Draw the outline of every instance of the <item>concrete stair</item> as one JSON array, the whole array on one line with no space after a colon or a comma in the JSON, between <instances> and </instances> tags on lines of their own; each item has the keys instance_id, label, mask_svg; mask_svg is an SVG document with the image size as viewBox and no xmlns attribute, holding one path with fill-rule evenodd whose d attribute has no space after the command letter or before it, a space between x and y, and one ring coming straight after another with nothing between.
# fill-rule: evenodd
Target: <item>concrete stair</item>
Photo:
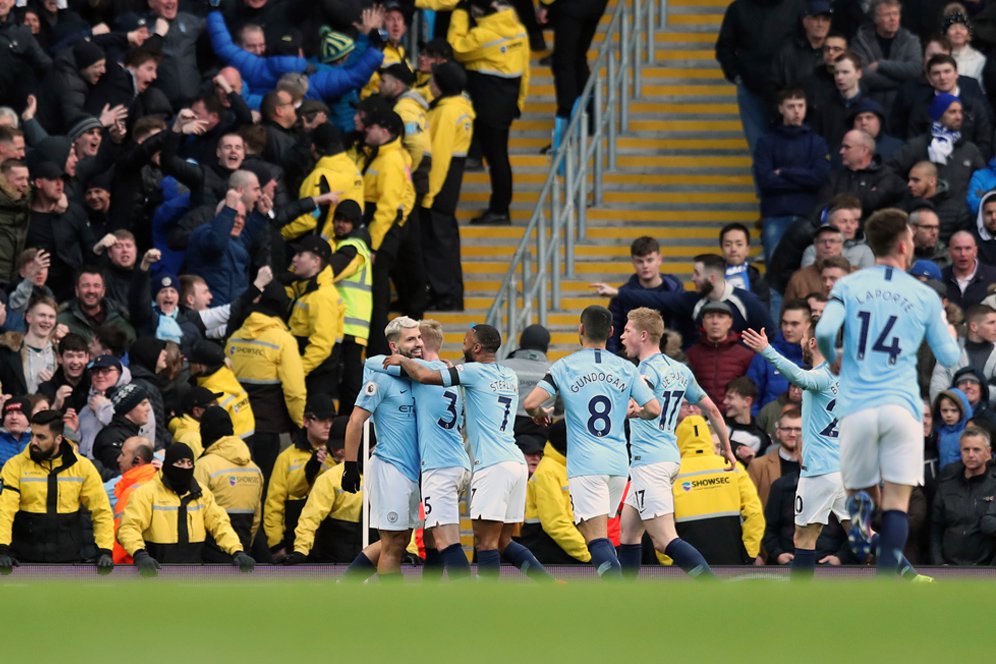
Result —
<instances>
[{"instance_id":1,"label":"concrete stair","mask_svg":"<svg viewBox=\"0 0 996 664\"><path fill-rule=\"evenodd\" d=\"M593 296L589 283L599 281L620 284L632 274L628 246L634 238L648 234L660 240L665 258L665 270L688 282L694 254L718 250L718 229L727 222L740 221L752 228L758 212L750 171L750 161L737 112L734 87L723 80L712 46L728 0L669 0L667 28L656 35L656 62L644 69L642 96L630 103L630 131L619 136L618 170L606 173L604 204L588 210L588 235L576 247L576 278L562 281L562 310L549 313L553 359L577 348L576 320L582 307L607 300ZM530 95L524 116L512 126L511 151L515 182L511 227L473 227L465 223L486 207L489 191L487 173L466 173L459 212L466 297L464 312L432 312L428 315L441 321L447 330L445 355L457 355L468 324L483 321L501 282L548 173L549 159L537 151L549 142L554 112L553 81L549 69L537 64L542 54L534 54ZM589 57L604 37L600 31ZM603 28L608 23L610 10L603 19Z\"/></svg>"}]
</instances>

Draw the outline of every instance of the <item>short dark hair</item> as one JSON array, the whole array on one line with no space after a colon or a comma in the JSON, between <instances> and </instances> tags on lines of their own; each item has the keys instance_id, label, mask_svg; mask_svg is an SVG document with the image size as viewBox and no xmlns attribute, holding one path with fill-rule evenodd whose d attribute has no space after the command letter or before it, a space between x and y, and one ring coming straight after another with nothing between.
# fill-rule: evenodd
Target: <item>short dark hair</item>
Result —
<instances>
[{"instance_id":1,"label":"short dark hair","mask_svg":"<svg viewBox=\"0 0 996 664\"><path fill-rule=\"evenodd\" d=\"M143 139L150 135L156 130L165 130L166 124L162 115L147 115L141 117L136 120L132 128L132 138L136 140Z\"/></svg>"},{"instance_id":2,"label":"short dark hair","mask_svg":"<svg viewBox=\"0 0 996 664\"><path fill-rule=\"evenodd\" d=\"M896 208L887 208L874 212L865 223L864 230L867 243L876 257L888 256L895 250L902 236L909 227L908 217L906 213Z\"/></svg>"},{"instance_id":3,"label":"short dark hair","mask_svg":"<svg viewBox=\"0 0 996 664\"><path fill-rule=\"evenodd\" d=\"M922 51L925 55L928 46L932 43L938 43L947 53L951 53L954 50L950 40L946 35L940 34L932 35L922 42Z\"/></svg>"},{"instance_id":4,"label":"short dark hair","mask_svg":"<svg viewBox=\"0 0 996 664\"><path fill-rule=\"evenodd\" d=\"M258 124L248 124L243 126L238 129L237 133L242 137L246 147L246 151L253 154L260 154L265 150L267 137L265 127Z\"/></svg>"},{"instance_id":5,"label":"short dark hair","mask_svg":"<svg viewBox=\"0 0 996 664\"><path fill-rule=\"evenodd\" d=\"M106 284L106 278L102 269L99 267L92 265L85 265L77 271L75 278L75 283L77 286L83 275L99 275Z\"/></svg>"},{"instance_id":6,"label":"short dark hair","mask_svg":"<svg viewBox=\"0 0 996 664\"><path fill-rule=\"evenodd\" d=\"M597 342L607 341L612 330L612 315L607 308L600 305L591 305L583 310L580 317L580 321L585 330L585 335L590 341Z\"/></svg>"},{"instance_id":7,"label":"short dark hair","mask_svg":"<svg viewBox=\"0 0 996 664\"><path fill-rule=\"evenodd\" d=\"M843 256L832 256L816 261L816 267L818 271L822 273L823 270L829 268L835 268L843 270L847 273L851 272L852 267L851 263Z\"/></svg>"},{"instance_id":8,"label":"short dark hair","mask_svg":"<svg viewBox=\"0 0 996 664\"><path fill-rule=\"evenodd\" d=\"M826 303L830 300L820 292L812 292L805 295L803 299L807 301L813 299L819 302Z\"/></svg>"},{"instance_id":9,"label":"short dark hair","mask_svg":"<svg viewBox=\"0 0 996 664\"><path fill-rule=\"evenodd\" d=\"M780 105L785 101L789 99L801 99L806 101L807 97L805 91L800 87L788 87L777 92L776 99L777 104Z\"/></svg>"},{"instance_id":10,"label":"short dark hair","mask_svg":"<svg viewBox=\"0 0 996 664\"><path fill-rule=\"evenodd\" d=\"M648 236L641 236L632 242L630 247L631 257L645 256L652 253L659 253L660 249L659 243L655 238Z\"/></svg>"},{"instance_id":11,"label":"short dark hair","mask_svg":"<svg viewBox=\"0 0 996 664\"><path fill-rule=\"evenodd\" d=\"M122 63L127 67L138 67L150 60L155 61L158 65L162 58L162 54L148 48L138 47L128 51Z\"/></svg>"},{"instance_id":12,"label":"short dark hair","mask_svg":"<svg viewBox=\"0 0 996 664\"><path fill-rule=\"evenodd\" d=\"M127 335L121 328L111 325L106 324L97 328L94 333L94 336L102 346L106 347L115 357L122 357L127 349L128 343Z\"/></svg>"},{"instance_id":13,"label":"short dark hair","mask_svg":"<svg viewBox=\"0 0 996 664\"><path fill-rule=\"evenodd\" d=\"M9 174L14 168L29 168L24 160L13 158L9 158L0 163L0 171L5 175Z\"/></svg>"},{"instance_id":14,"label":"short dark hair","mask_svg":"<svg viewBox=\"0 0 996 664\"><path fill-rule=\"evenodd\" d=\"M56 436L61 436L64 432L64 424L61 413L58 410L41 410L30 418L30 423L48 427L51 432Z\"/></svg>"},{"instance_id":15,"label":"short dark hair","mask_svg":"<svg viewBox=\"0 0 996 664\"><path fill-rule=\"evenodd\" d=\"M844 193L835 195L831 198L827 206L827 212L828 216L834 212L841 209L863 209L860 199L850 194Z\"/></svg>"},{"instance_id":16,"label":"short dark hair","mask_svg":"<svg viewBox=\"0 0 996 664\"><path fill-rule=\"evenodd\" d=\"M150 446L142 444L135 449L135 455L145 464L152 462L154 455L154 451Z\"/></svg>"},{"instance_id":17,"label":"short dark hair","mask_svg":"<svg viewBox=\"0 0 996 664\"><path fill-rule=\"evenodd\" d=\"M0 126L0 143L9 143L13 142L14 138L20 136L24 135L21 130L10 126Z\"/></svg>"},{"instance_id":18,"label":"short dark hair","mask_svg":"<svg viewBox=\"0 0 996 664\"><path fill-rule=\"evenodd\" d=\"M752 379L746 376L740 376L730 381L726 386L725 391L736 394L744 398L750 398L756 401L758 394L758 390L757 386Z\"/></svg>"},{"instance_id":19,"label":"short dark hair","mask_svg":"<svg viewBox=\"0 0 996 664\"><path fill-rule=\"evenodd\" d=\"M825 39L834 38L842 39L846 41L849 41L846 35L841 31L837 29L831 28L828 32Z\"/></svg>"},{"instance_id":20,"label":"short dark hair","mask_svg":"<svg viewBox=\"0 0 996 664\"><path fill-rule=\"evenodd\" d=\"M221 115L224 111L220 101L214 94L206 94L195 99L191 105L195 103L200 102L204 105L207 112L213 114Z\"/></svg>"},{"instance_id":21,"label":"short dark hair","mask_svg":"<svg viewBox=\"0 0 996 664\"><path fill-rule=\"evenodd\" d=\"M958 69L957 61L950 55L946 54L936 54L929 59L927 63L926 70L929 73L934 66L941 64L949 64L953 66L956 72Z\"/></svg>"},{"instance_id":22,"label":"short dark hair","mask_svg":"<svg viewBox=\"0 0 996 664\"><path fill-rule=\"evenodd\" d=\"M848 50L834 59L834 65L844 60L849 60L858 71L862 70L862 57L853 51Z\"/></svg>"},{"instance_id":23,"label":"short dark hair","mask_svg":"<svg viewBox=\"0 0 996 664\"><path fill-rule=\"evenodd\" d=\"M990 315L996 313L996 310L988 305L979 303L981 304L972 305L966 308L965 313L965 318L968 323L976 323Z\"/></svg>"},{"instance_id":24,"label":"short dark hair","mask_svg":"<svg viewBox=\"0 0 996 664\"><path fill-rule=\"evenodd\" d=\"M502 342L501 335L497 328L493 326L485 324L478 324L473 327L474 336L477 341L485 352L492 353L496 353L500 347Z\"/></svg>"},{"instance_id":25,"label":"short dark hair","mask_svg":"<svg viewBox=\"0 0 996 664\"><path fill-rule=\"evenodd\" d=\"M58 353L61 355L67 352L87 352L88 348L86 340L81 335L71 332L65 335L60 341L58 347Z\"/></svg>"},{"instance_id":26,"label":"short dark hair","mask_svg":"<svg viewBox=\"0 0 996 664\"><path fill-rule=\"evenodd\" d=\"M698 263L702 263L705 270L725 274L726 268L725 259L721 256L714 254L699 254L694 257L693 262Z\"/></svg>"},{"instance_id":27,"label":"short dark hair","mask_svg":"<svg viewBox=\"0 0 996 664\"><path fill-rule=\"evenodd\" d=\"M778 419L779 421L784 418L797 419L801 419L802 415L800 409L795 407L790 407L785 410L780 414Z\"/></svg>"},{"instance_id":28,"label":"short dark hair","mask_svg":"<svg viewBox=\"0 0 996 664\"><path fill-rule=\"evenodd\" d=\"M264 95L260 104L260 113L263 118L268 120L273 118L280 101L279 92L275 90Z\"/></svg>"},{"instance_id":29,"label":"short dark hair","mask_svg":"<svg viewBox=\"0 0 996 664\"><path fill-rule=\"evenodd\" d=\"M812 315L812 311L811 308L805 299L795 298L784 302L782 309L782 315L787 311L803 311L807 317Z\"/></svg>"},{"instance_id":30,"label":"short dark hair","mask_svg":"<svg viewBox=\"0 0 996 664\"><path fill-rule=\"evenodd\" d=\"M737 222L731 222L722 227L719 234L719 242L721 246L727 233L735 231L740 231L745 235L748 246L751 242L751 238L749 230L744 224Z\"/></svg>"},{"instance_id":31,"label":"short dark hair","mask_svg":"<svg viewBox=\"0 0 996 664\"><path fill-rule=\"evenodd\" d=\"M841 230L831 225L827 224L819 227L816 231L813 238L818 238L825 234L830 234L841 235Z\"/></svg>"}]
</instances>

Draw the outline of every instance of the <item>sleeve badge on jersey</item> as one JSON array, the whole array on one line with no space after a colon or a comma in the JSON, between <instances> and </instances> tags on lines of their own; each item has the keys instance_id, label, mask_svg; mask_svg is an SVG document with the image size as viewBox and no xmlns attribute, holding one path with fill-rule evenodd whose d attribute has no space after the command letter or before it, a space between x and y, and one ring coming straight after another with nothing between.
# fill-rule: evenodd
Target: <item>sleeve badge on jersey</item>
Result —
<instances>
[{"instance_id":1,"label":"sleeve badge on jersey","mask_svg":"<svg viewBox=\"0 0 996 664\"><path fill-rule=\"evenodd\" d=\"M377 390L377 384L374 381L368 382L364 388L364 393L368 396L372 396L376 394Z\"/></svg>"},{"instance_id":2,"label":"sleeve badge on jersey","mask_svg":"<svg viewBox=\"0 0 996 664\"><path fill-rule=\"evenodd\" d=\"M462 364L457 364L454 368L459 372L463 372L464 370L464 365Z\"/></svg>"}]
</instances>

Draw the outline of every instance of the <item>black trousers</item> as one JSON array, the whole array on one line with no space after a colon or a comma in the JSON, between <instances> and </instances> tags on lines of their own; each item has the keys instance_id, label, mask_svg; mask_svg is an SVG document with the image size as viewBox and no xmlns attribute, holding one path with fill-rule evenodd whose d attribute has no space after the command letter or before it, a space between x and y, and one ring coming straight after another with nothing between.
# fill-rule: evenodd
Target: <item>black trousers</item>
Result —
<instances>
[{"instance_id":1,"label":"black trousers","mask_svg":"<svg viewBox=\"0 0 996 664\"><path fill-rule=\"evenodd\" d=\"M552 58L552 71L554 78L557 106L556 116L569 119L573 105L582 92L590 74L587 58L587 54L607 4L607 0L576 0L570 3L555 3L551 8L550 23L554 29L555 43Z\"/></svg>"},{"instance_id":2,"label":"black trousers","mask_svg":"<svg viewBox=\"0 0 996 664\"><path fill-rule=\"evenodd\" d=\"M399 313L417 320L423 317L427 303L426 280L422 250L420 223L418 208L414 208L405 224L400 230L400 239L399 248L393 263L390 275L398 298L397 302Z\"/></svg>"},{"instance_id":3,"label":"black trousers","mask_svg":"<svg viewBox=\"0 0 996 664\"><path fill-rule=\"evenodd\" d=\"M507 124L489 123L482 122L478 118L474 124L474 134L478 141L482 156L487 163L490 182L492 190L488 208L492 213L508 215L511 203L513 188L512 172L509 155L509 138L511 122Z\"/></svg>"},{"instance_id":4,"label":"black trousers","mask_svg":"<svg viewBox=\"0 0 996 664\"><path fill-rule=\"evenodd\" d=\"M280 441L278 433L257 432L246 441L251 451L252 460L261 470L264 478L264 482L268 484L276 459L280 451Z\"/></svg>"},{"instance_id":5,"label":"black trousers","mask_svg":"<svg viewBox=\"0 0 996 664\"><path fill-rule=\"evenodd\" d=\"M346 335L342 343L342 373L338 391L339 397L338 415L350 415L362 384L362 376L365 347L359 344L354 337Z\"/></svg>"}]
</instances>

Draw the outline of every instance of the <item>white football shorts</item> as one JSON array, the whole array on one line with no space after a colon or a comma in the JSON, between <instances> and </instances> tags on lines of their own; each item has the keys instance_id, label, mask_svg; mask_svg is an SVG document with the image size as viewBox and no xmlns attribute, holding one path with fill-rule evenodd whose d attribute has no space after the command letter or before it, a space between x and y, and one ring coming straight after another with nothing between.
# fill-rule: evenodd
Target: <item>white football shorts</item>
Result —
<instances>
[{"instance_id":1,"label":"white football shorts","mask_svg":"<svg viewBox=\"0 0 996 664\"><path fill-rule=\"evenodd\" d=\"M421 480L422 505L425 517L424 528L431 528L441 525L460 524L460 498L465 492L470 480L470 473L462 467L449 467L429 470L423 473Z\"/></svg>"},{"instance_id":2,"label":"white football shorts","mask_svg":"<svg viewBox=\"0 0 996 664\"><path fill-rule=\"evenodd\" d=\"M638 511L642 520L648 520L661 516L674 513L673 483L679 471L679 464L671 462L660 462L630 468L630 489L624 502Z\"/></svg>"},{"instance_id":3,"label":"white football shorts","mask_svg":"<svg viewBox=\"0 0 996 664\"><path fill-rule=\"evenodd\" d=\"M417 527L419 522L419 489L417 483L412 481L393 465L373 455L366 465L364 490L368 492L370 508L370 527L387 531L403 531Z\"/></svg>"},{"instance_id":4,"label":"white football shorts","mask_svg":"<svg viewBox=\"0 0 996 664\"><path fill-rule=\"evenodd\" d=\"M607 516L611 518L616 515L628 479L623 476L595 475L587 475L568 479L570 497L575 523L579 523L599 516Z\"/></svg>"},{"instance_id":5,"label":"white football shorts","mask_svg":"<svg viewBox=\"0 0 996 664\"><path fill-rule=\"evenodd\" d=\"M520 523L524 521L528 468L525 464L514 461L506 461L475 471L471 480L471 518L475 520L497 521L504 523Z\"/></svg>"},{"instance_id":6,"label":"white football shorts","mask_svg":"<svg viewBox=\"0 0 996 664\"><path fill-rule=\"evenodd\" d=\"M850 518L846 506L847 495L839 471L815 477L801 477L798 484L795 500L795 523L798 527L814 524L828 525L829 521L829 516L832 511L839 521L845 521Z\"/></svg>"},{"instance_id":7,"label":"white football shorts","mask_svg":"<svg viewBox=\"0 0 996 664\"><path fill-rule=\"evenodd\" d=\"M896 405L887 405L856 412L841 419L839 433L841 475L846 490L864 489L878 485L882 480L911 487L923 484L924 463L923 458L923 426L906 408Z\"/></svg>"}]
</instances>

